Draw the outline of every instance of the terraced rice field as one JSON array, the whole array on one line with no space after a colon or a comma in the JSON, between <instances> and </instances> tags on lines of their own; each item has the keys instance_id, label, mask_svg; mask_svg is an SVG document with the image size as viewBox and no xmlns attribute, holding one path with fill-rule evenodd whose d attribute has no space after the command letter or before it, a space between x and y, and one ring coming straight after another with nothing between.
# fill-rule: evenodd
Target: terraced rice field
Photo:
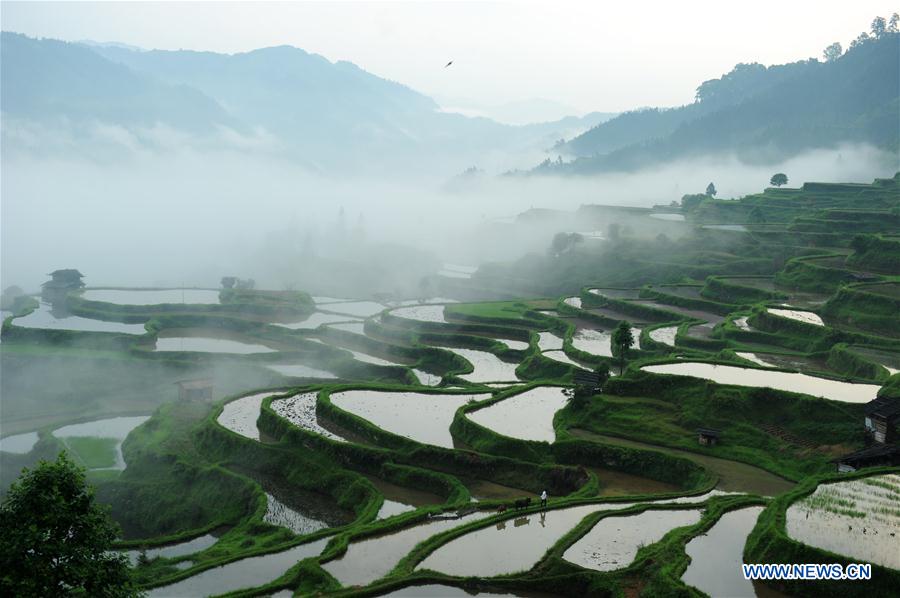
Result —
<instances>
[{"instance_id":1,"label":"terraced rice field","mask_svg":"<svg viewBox=\"0 0 900 598\"><path fill-rule=\"evenodd\" d=\"M672 364L646 366L641 369L654 373L682 375L708 379L720 384L729 384L741 386L762 386L850 403L864 403L874 399L880 387L872 384L852 383L816 377L798 373L766 370L749 370L741 367L697 362L683 362Z\"/></svg>"},{"instance_id":2,"label":"terraced rice field","mask_svg":"<svg viewBox=\"0 0 900 598\"><path fill-rule=\"evenodd\" d=\"M623 516L610 516L600 520L589 532L566 550L563 556L565 560L582 567L602 571L610 571L626 567L633 561L640 547L660 541L669 532L678 527L693 525L700 520L701 511L693 509L683 510L649 510L637 515Z\"/></svg>"},{"instance_id":3,"label":"terraced rice field","mask_svg":"<svg viewBox=\"0 0 900 598\"><path fill-rule=\"evenodd\" d=\"M335 441L346 442L344 438L321 426L318 421L316 410L317 392L297 393L290 397L274 400L271 404L272 410L281 417L285 418L294 425L303 429L320 435Z\"/></svg>"},{"instance_id":4,"label":"terraced rice field","mask_svg":"<svg viewBox=\"0 0 900 598\"><path fill-rule=\"evenodd\" d=\"M333 394L330 399L335 406L368 420L378 427L395 434L423 443L449 448L453 448L453 441L449 428L456 410L470 401L487 398L487 394L453 394L351 390Z\"/></svg>"},{"instance_id":5,"label":"terraced rice field","mask_svg":"<svg viewBox=\"0 0 900 598\"><path fill-rule=\"evenodd\" d=\"M467 414L469 419L499 434L524 440L554 442L556 437L553 427L553 416L566 405L567 400L560 387L537 387L502 400L489 406Z\"/></svg>"},{"instance_id":6,"label":"terraced rice field","mask_svg":"<svg viewBox=\"0 0 900 598\"><path fill-rule=\"evenodd\" d=\"M81 294L81 298L90 301L99 301L122 305L195 304L220 304L219 290L203 289L86 289Z\"/></svg>"},{"instance_id":7,"label":"terraced rice field","mask_svg":"<svg viewBox=\"0 0 900 598\"><path fill-rule=\"evenodd\" d=\"M851 558L857 562L873 563L900 570L900 475L888 474L834 483L822 484L810 495L798 501L789 507L786 514L786 531L791 538L803 543Z\"/></svg>"}]
</instances>

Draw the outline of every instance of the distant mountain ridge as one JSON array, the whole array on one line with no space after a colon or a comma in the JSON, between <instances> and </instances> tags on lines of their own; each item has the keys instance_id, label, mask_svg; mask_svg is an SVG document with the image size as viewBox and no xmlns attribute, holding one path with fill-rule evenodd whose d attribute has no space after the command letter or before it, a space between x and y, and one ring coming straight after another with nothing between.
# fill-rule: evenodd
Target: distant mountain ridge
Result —
<instances>
[{"instance_id":1,"label":"distant mountain ridge","mask_svg":"<svg viewBox=\"0 0 900 598\"><path fill-rule=\"evenodd\" d=\"M650 164L698 155L727 151L749 160L780 159L808 149L834 146L840 143L868 143L895 152L900 145L898 119L900 105L900 34L886 32L881 39L870 39L833 61L824 63L812 60L768 67L757 64L742 64L721 78L708 81L698 87L697 100L690 105L668 109L648 109L624 113L597 126L556 148L562 154L574 160L562 163L549 161L536 168L536 172L587 174L608 171L637 169Z\"/></svg>"},{"instance_id":2,"label":"distant mountain ridge","mask_svg":"<svg viewBox=\"0 0 900 598\"><path fill-rule=\"evenodd\" d=\"M182 130L213 146L219 136L244 137L247 145L259 144L275 154L315 170L334 172L382 172L384 168L414 171L429 169L450 175L480 162L481 157L528 150L533 154L551 146L558 139L601 122L603 115L595 114L548 123L522 126L505 125L485 118L474 118L442 112L434 100L399 83L380 78L346 61L332 63L323 57L287 45L234 54L188 51L139 50L117 44L84 44L32 38L19 34L2 32L2 77L4 125L4 140L16 148L15 126L19 124L77 128L74 137L89 136L84 130L98 123L123 128L138 139L155 138L144 131L161 124L173 130L166 133L178 140Z\"/></svg>"}]
</instances>

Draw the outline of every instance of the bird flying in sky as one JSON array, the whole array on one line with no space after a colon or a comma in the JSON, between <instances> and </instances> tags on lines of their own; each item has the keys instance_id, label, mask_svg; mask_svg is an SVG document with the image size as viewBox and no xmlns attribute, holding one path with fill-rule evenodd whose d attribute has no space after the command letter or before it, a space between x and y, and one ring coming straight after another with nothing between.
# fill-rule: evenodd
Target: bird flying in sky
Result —
<instances>
[{"instance_id":1,"label":"bird flying in sky","mask_svg":"<svg viewBox=\"0 0 900 598\"><path fill-rule=\"evenodd\" d=\"M444 68L446 68L453 64L453 61L452 60L450 61L446 64Z\"/></svg>"}]
</instances>

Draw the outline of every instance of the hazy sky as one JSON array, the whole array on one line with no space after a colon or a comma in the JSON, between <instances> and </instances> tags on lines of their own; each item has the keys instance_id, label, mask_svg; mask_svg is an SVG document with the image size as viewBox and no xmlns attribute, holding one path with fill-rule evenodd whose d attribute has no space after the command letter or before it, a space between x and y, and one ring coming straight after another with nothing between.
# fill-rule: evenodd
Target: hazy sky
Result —
<instances>
[{"instance_id":1,"label":"hazy sky","mask_svg":"<svg viewBox=\"0 0 900 598\"><path fill-rule=\"evenodd\" d=\"M37 36L73 40L117 41L146 48L207 50L232 53L287 43L335 60L349 60L374 73L406 84L450 104L497 104L544 97L583 110L617 111L635 107L676 105L691 102L696 84L727 72L738 62L780 63L821 55L822 48L836 40L846 45L878 15L886 16L898 7L893 0L728 2L722 0L569 2L544 0L540 2L311 2L307 3L217 2L96 2L2 2L2 29ZM449 69L442 68L449 59L455 62Z\"/></svg>"}]
</instances>

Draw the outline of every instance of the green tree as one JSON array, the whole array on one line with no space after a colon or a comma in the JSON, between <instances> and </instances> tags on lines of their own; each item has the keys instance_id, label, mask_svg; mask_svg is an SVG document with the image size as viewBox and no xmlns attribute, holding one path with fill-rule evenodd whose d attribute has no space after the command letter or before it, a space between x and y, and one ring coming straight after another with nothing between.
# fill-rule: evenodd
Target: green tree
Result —
<instances>
[{"instance_id":1,"label":"green tree","mask_svg":"<svg viewBox=\"0 0 900 598\"><path fill-rule=\"evenodd\" d=\"M681 204L682 212L691 212L697 208L703 200L708 197L704 194L687 194L682 197Z\"/></svg>"},{"instance_id":2,"label":"green tree","mask_svg":"<svg viewBox=\"0 0 900 598\"><path fill-rule=\"evenodd\" d=\"M631 328L631 324L627 321L621 321L613 332L611 340L613 346L617 349L620 362L620 375L622 374L628 350L634 345L634 339Z\"/></svg>"},{"instance_id":3,"label":"green tree","mask_svg":"<svg viewBox=\"0 0 900 598\"><path fill-rule=\"evenodd\" d=\"M86 485L84 470L72 463L63 452L55 462L42 461L33 469L23 471L18 481L12 484L0 508L0 595L15 596L76 596L105 597L138 596L131 580L127 558L109 550L118 533L115 524L110 520L106 511L94 502L93 490Z\"/></svg>"},{"instance_id":4,"label":"green tree","mask_svg":"<svg viewBox=\"0 0 900 598\"><path fill-rule=\"evenodd\" d=\"M897 33L900 28L898 25L900 25L900 15L896 12L891 15L888 26L888 32L893 33Z\"/></svg>"},{"instance_id":5,"label":"green tree","mask_svg":"<svg viewBox=\"0 0 900 598\"><path fill-rule=\"evenodd\" d=\"M879 16L873 19L871 26L871 32L873 36L877 39L883 37L887 30L887 23L884 18Z\"/></svg>"},{"instance_id":6,"label":"green tree","mask_svg":"<svg viewBox=\"0 0 900 598\"><path fill-rule=\"evenodd\" d=\"M834 42L825 48L823 52L823 56L826 62L831 62L837 59L843 54L843 50L841 44L838 42Z\"/></svg>"},{"instance_id":7,"label":"green tree","mask_svg":"<svg viewBox=\"0 0 900 598\"><path fill-rule=\"evenodd\" d=\"M788 177L783 173L777 173L772 176L770 180L770 184L779 187L788 183Z\"/></svg>"},{"instance_id":8,"label":"green tree","mask_svg":"<svg viewBox=\"0 0 900 598\"><path fill-rule=\"evenodd\" d=\"M706 189L706 190L705 194L710 197L714 197L717 193L716 187L715 186L713 182L710 182Z\"/></svg>"},{"instance_id":9,"label":"green tree","mask_svg":"<svg viewBox=\"0 0 900 598\"><path fill-rule=\"evenodd\" d=\"M851 41L850 48L853 49L864 44L868 42L872 39L866 32L861 32L857 38Z\"/></svg>"}]
</instances>

